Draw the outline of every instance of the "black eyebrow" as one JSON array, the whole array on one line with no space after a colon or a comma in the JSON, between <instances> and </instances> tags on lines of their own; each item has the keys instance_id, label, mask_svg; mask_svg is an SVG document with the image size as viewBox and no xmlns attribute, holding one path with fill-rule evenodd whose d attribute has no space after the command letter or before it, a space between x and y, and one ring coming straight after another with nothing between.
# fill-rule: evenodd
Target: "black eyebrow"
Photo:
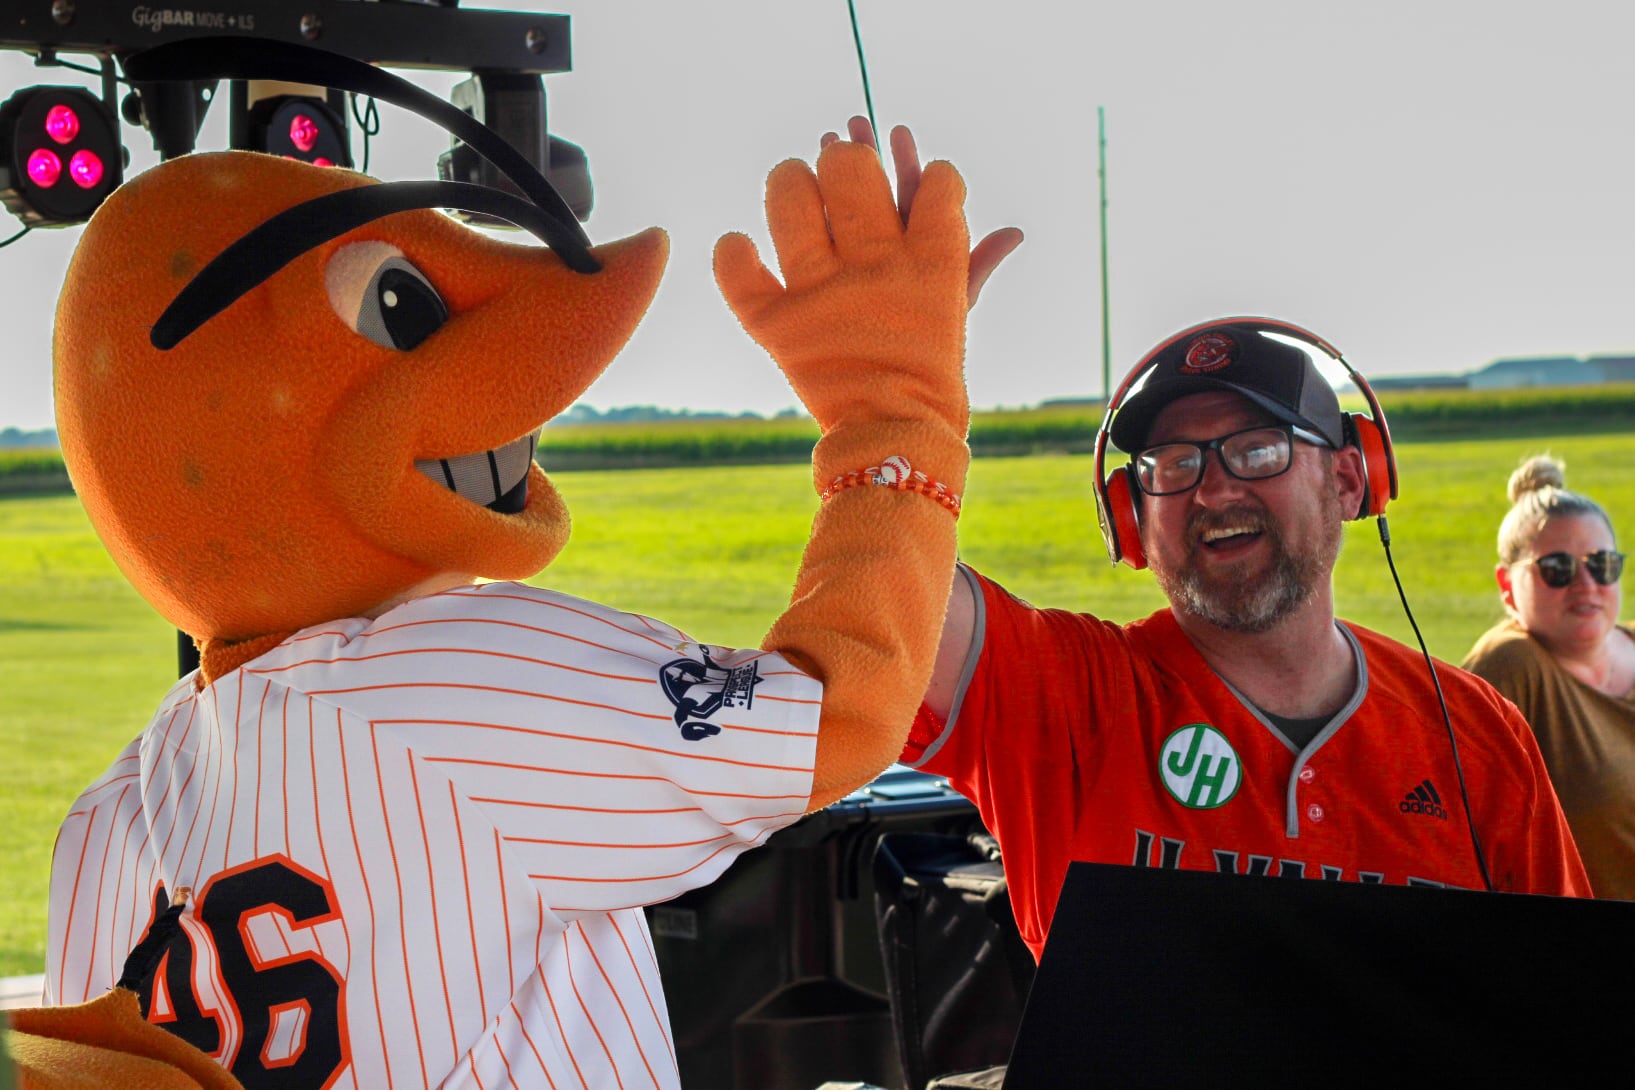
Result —
<instances>
[{"instance_id":1,"label":"black eyebrow","mask_svg":"<svg viewBox=\"0 0 1635 1090\"><path fill-rule=\"evenodd\" d=\"M409 109L444 127L505 173L531 201L561 223L566 231L561 245L552 244L577 271L586 271L567 258L569 249L589 249L590 242L569 206L541 172L508 142L471 115L405 79L354 58L308 46L265 39L236 36L209 36L166 43L135 54L122 61L126 77L134 82L217 79L265 79L310 84L366 95Z\"/></svg>"},{"instance_id":2,"label":"black eyebrow","mask_svg":"<svg viewBox=\"0 0 1635 1090\"><path fill-rule=\"evenodd\" d=\"M273 216L236 240L195 274L163 312L151 330L150 341L159 350L169 350L228 306L308 251L371 221L400 212L433 208L457 208L499 217L526 229L548 244L569 267L579 273L595 273L602 267L586 249L563 238L564 224L534 204L490 187L458 182L406 181L359 186L307 200Z\"/></svg>"}]
</instances>

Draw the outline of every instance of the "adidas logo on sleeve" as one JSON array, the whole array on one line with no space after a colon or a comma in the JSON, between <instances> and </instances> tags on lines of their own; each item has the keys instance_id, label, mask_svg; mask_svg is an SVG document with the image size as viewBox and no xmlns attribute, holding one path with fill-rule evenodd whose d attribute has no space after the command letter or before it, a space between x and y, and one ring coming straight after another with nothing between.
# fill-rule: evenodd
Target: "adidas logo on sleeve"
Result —
<instances>
[{"instance_id":1,"label":"adidas logo on sleeve","mask_svg":"<svg viewBox=\"0 0 1635 1090\"><path fill-rule=\"evenodd\" d=\"M1442 820L1447 820L1447 812L1437 791L1428 778L1411 790L1399 804L1399 810L1404 813L1413 814L1422 814Z\"/></svg>"}]
</instances>

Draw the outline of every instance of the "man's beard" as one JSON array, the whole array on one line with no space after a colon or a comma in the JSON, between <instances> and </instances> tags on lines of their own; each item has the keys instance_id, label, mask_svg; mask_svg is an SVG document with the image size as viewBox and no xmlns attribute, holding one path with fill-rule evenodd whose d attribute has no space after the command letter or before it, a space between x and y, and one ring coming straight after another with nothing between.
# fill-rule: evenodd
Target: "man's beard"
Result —
<instances>
[{"instance_id":1,"label":"man's beard","mask_svg":"<svg viewBox=\"0 0 1635 1090\"><path fill-rule=\"evenodd\" d=\"M1224 630L1245 634L1267 633L1299 608L1332 570L1343 537L1336 498L1325 495L1318 517L1322 532L1296 553L1282 535L1280 524L1259 508L1193 513L1185 529L1186 554L1177 568L1152 564L1157 581L1174 608ZM1257 526L1272 553L1270 566L1255 576L1228 570L1208 576L1196 559L1203 549L1201 534L1212 527Z\"/></svg>"}]
</instances>

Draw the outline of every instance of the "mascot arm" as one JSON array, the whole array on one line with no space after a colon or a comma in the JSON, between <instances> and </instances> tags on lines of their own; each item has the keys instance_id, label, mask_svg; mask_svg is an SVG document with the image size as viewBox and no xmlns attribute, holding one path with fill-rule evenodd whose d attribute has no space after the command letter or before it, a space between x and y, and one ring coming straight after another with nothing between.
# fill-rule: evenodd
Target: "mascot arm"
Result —
<instances>
[{"instance_id":1,"label":"mascot arm","mask_svg":"<svg viewBox=\"0 0 1635 1090\"><path fill-rule=\"evenodd\" d=\"M956 552L955 518L968 464L968 405L962 374L969 261L963 182L949 163L928 166L905 224L876 152L863 144L836 142L821 153L815 173L799 160L780 164L767 180L767 216L784 281L775 278L743 235L728 235L716 246L716 277L724 296L750 335L775 358L822 431L813 458L814 481L823 498L788 607L762 642L823 682L824 692L811 807L822 807L866 783L898 757L931 672L950 588Z\"/></svg>"},{"instance_id":2,"label":"mascot arm","mask_svg":"<svg viewBox=\"0 0 1635 1090\"><path fill-rule=\"evenodd\" d=\"M179 1037L143 1019L136 993L117 987L91 1002L74 1006L12 1011L5 1042L19 1087L25 1090L75 1090L111 1086L120 1090L242 1090L240 1083L215 1061Z\"/></svg>"}]
</instances>

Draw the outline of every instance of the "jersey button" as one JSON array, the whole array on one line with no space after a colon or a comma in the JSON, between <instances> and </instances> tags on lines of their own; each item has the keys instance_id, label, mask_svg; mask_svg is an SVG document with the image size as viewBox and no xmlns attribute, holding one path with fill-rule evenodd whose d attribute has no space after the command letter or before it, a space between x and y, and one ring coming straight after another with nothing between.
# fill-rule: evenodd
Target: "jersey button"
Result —
<instances>
[{"instance_id":1,"label":"jersey button","mask_svg":"<svg viewBox=\"0 0 1635 1090\"><path fill-rule=\"evenodd\" d=\"M1315 777L1315 770L1309 765L1302 768L1298 776L1300 783L1311 783Z\"/></svg>"},{"instance_id":2,"label":"jersey button","mask_svg":"<svg viewBox=\"0 0 1635 1090\"><path fill-rule=\"evenodd\" d=\"M1308 818L1314 822L1321 822L1324 818L1325 812L1322 806L1314 803L1308 806L1306 813Z\"/></svg>"}]
</instances>

